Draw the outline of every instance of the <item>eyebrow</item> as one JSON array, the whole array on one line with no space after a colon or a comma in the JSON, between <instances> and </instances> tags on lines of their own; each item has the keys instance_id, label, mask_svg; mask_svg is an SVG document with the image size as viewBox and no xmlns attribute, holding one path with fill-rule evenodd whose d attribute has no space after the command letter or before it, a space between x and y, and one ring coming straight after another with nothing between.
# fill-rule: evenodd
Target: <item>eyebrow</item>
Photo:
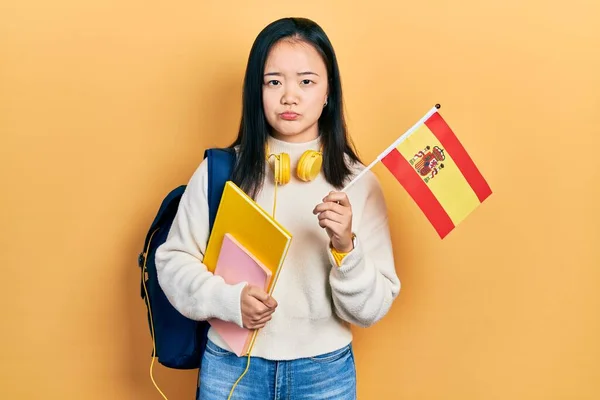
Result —
<instances>
[{"instance_id":1,"label":"eyebrow","mask_svg":"<svg viewBox=\"0 0 600 400\"><path fill-rule=\"evenodd\" d=\"M301 72L297 73L298 76L302 76L311 75L319 76L317 73L309 71L303 71L305 72ZM277 72L269 72L264 75L265 76L281 76L284 74Z\"/></svg>"}]
</instances>

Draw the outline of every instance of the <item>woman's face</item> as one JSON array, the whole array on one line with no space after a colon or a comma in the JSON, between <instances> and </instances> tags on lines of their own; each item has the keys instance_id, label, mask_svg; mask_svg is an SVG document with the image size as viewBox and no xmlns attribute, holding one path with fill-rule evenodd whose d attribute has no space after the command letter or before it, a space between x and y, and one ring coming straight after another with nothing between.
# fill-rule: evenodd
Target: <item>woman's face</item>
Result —
<instances>
[{"instance_id":1,"label":"woman's face","mask_svg":"<svg viewBox=\"0 0 600 400\"><path fill-rule=\"evenodd\" d=\"M318 121L327 99L328 91L328 79L326 66L320 55L312 45L302 41L282 40L272 47L265 64L265 73L263 79L263 106L265 115L269 124L273 129L273 137L289 142L304 142L312 140L318 137Z\"/></svg>"}]
</instances>

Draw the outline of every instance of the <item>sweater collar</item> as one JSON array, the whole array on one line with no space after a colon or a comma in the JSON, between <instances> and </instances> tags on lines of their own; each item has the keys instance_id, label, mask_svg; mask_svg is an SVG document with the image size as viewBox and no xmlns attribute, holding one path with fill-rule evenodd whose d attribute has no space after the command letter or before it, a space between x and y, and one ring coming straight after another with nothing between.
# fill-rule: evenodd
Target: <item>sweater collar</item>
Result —
<instances>
[{"instance_id":1,"label":"sweater collar","mask_svg":"<svg viewBox=\"0 0 600 400\"><path fill-rule=\"evenodd\" d=\"M321 142L321 138L320 136L310 141L297 143L292 143L277 139L270 135L269 135L267 140L270 152L270 153L275 154L283 153L284 152L288 154L293 162L297 160L305 151L310 150L320 150Z\"/></svg>"}]
</instances>

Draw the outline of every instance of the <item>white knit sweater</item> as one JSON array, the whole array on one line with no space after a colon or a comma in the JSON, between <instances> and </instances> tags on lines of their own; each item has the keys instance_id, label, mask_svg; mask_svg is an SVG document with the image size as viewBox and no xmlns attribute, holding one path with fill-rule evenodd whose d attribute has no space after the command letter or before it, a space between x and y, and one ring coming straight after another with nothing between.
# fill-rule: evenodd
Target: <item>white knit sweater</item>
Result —
<instances>
[{"instance_id":1,"label":"white knit sweater","mask_svg":"<svg viewBox=\"0 0 600 400\"><path fill-rule=\"evenodd\" d=\"M273 293L278 305L272 319L259 333L251 355L274 360L285 360L314 356L338 349L348 344L352 339L350 324L366 327L372 325L386 315L400 289L400 282L396 274L385 203L381 189L375 175L369 171L346 192L352 205L353 229L357 237L356 247L344 259L341 266L337 266L329 248L329 238L312 211L333 188L327 183L322 173L312 182L302 182L294 175L297 162L306 149L319 149L319 139L304 143L288 143L269 137L270 152L288 152L292 165L292 179L288 184L277 188L276 218L293 236L290 249ZM204 160L193 175L184 194L167 240L156 252L156 261L159 283L173 306L188 318L199 320L217 318L242 325L240 297L244 284L228 285L219 277L208 272L202 261L208 238L207 166ZM272 211L274 196L273 174L269 168L264 186L256 200L267 211ZM222 347L228 347L211 328L208 337ZM354 169L355 174L365 167L358 164Z\"/></svg>"}]
</instances>

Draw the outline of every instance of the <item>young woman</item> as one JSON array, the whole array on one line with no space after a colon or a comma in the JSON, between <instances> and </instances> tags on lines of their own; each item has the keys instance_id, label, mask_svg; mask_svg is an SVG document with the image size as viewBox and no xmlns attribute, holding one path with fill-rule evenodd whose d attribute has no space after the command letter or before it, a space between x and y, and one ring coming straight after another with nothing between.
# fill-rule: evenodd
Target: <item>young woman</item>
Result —
<instances>
[{"instance_id":1,"label":"young woman","mask_svg":"<svg viewBox=\"0 0 600 400\"><path fill-rule=\"evenodd\" d=\"M334 50L324 31L313 21L300 18L285 18L269 24L257 37L250 52L244 81L242 117L238 137L232 145L238 154L232 180L267 210L272 209L275 193L277 197L276 219L293 234L292 243L272 297L260 289L245 284L229 285L209 272L202 262L208 238L207 165L203 160L191 178L167 240L156 254L159 282L172 304L185 316L198 320L217 318L251 329L260 329L252 352L249 370L235 389L232 399L356 399L356 381L351 326L369 327L385 316L399 292L401 285L396 274L383 194L374 173L367 172L344 193L341 189L364 168L351 146L344 122L340 74ZM199 379L200 400L226 400L234 384L246 369L248 359L231 353L215 331L210 330ZM290 182L276 182L274 163L283 152L290 156ZM322 168L317 162L322 153Z\"/></svg>"}]
</instances>

